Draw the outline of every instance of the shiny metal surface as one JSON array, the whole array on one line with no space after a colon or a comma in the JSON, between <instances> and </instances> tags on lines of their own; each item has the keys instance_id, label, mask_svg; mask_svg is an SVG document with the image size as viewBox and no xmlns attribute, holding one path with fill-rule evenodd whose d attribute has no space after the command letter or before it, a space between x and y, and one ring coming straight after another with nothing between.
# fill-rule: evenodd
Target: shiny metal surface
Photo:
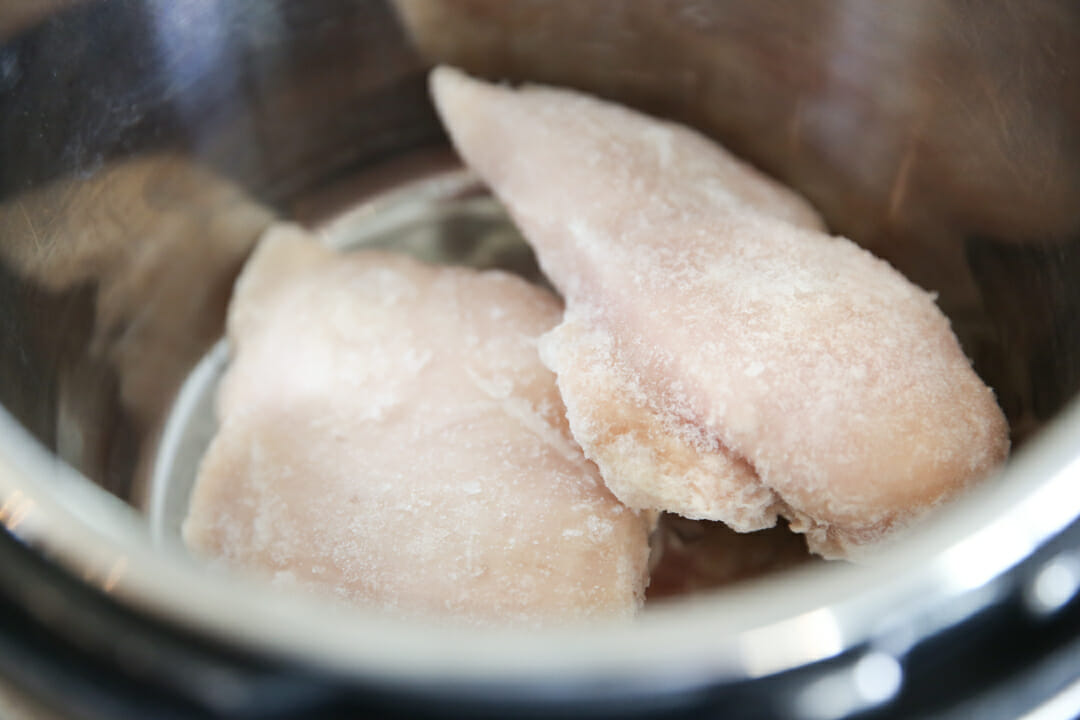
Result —
<instances>
[{"instance_id":1,"label":"shiny metal surface","mask_svg":"<svg viewBox=\"0 0 1080 720\"><path fill-rule=\"evenodd\" d=\"M717 677L756 677L826 657L903 625L917 634L956 620L1000 592L995 579L1080 514L1080 407L1070 405L1080 384L1080 23L1080 8L1069 2L915 3L675 1L403 0L393 3L338 0L87 0L0 10L0 399L0 523L56 560L122 600L181 626L255 648L394 683L555 679L579 689L602 681L638 691L687 689ZM876 251L939 296L976 368L997 392L1022 451L1000 479L885 555L878 566L793 574L650 612L637 627L508 637L404 626L287 597L265 598L243 581L208 577L177 551L151 549L144 521L127 504L140 508L162 424L182 379L219 336L232 280L261 230L278 217L316 225L378 192L427 175L445 159L445 140L425 95L425 69L443 60L487 76L570 85L692 124L804 193L822 210L832 228Z\"/></svg>"}]
</instances>

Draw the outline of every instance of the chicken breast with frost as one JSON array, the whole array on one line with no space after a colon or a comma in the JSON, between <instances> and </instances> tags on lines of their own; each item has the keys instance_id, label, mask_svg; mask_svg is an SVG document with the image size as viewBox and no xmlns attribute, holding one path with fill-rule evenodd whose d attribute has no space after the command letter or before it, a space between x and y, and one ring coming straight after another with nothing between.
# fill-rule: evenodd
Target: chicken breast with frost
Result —
<instances>
[{"instance_id":1,"label":"chicken breast with frost","mask_svg":"<svg viewBox=\"0 0 1080 720\"><path fill-rule=\"evenodd\" d=\"M565 320L542 340L541 357L556 373L574 435L617 496L633 507L669 510L692 518L721 520L740 532L770 527L781 514L821 555L845 555L879 540L989 473L1008 453L1007 426L991 392L976 376L933 297L845 238L830 237L805 201L752 169L694 131L568 90L531 86L519 90L481 82L448 67L432 72L432 96L457 149L500 198L537 252L542 268L567 301Z\"/></svg>"},{"instance_id":2,"label":"chicken breast with frost","mask_svg":"<svg viewBox=\"0 0 1080 720\"><path fill-rule=\"evenodd\" d=\"M640 606L647 580L649 522L613 498L570 435L553 375L538 359L537 338L558 323L562 307L550 292L503 273L429 267L406 257L376 252L336 253L291 228L274 230L262 241L238 282L227 320L232 357L217 398L220 428L201 466L184 529L185 540L194 550L219 562L264 570L278 583L316 589L350 601L406 613L449 615L480 623L534 624L597 616L628 617Z\"/></svg>"}]
</instances>

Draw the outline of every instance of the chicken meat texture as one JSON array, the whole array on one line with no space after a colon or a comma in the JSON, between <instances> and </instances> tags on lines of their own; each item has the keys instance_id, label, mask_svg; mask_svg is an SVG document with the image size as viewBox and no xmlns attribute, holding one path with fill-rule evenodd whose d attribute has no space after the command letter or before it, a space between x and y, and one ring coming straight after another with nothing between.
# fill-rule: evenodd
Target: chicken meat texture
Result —
<instances>
[{"instance_id":1,"label":"chicken meat texture","mask_svg":"<svg viewBox=\"0 0 1080 720\"><path fill-rule=\"evenodd\" d=\"M804 200L739 160L695 131L569 90L534 85L517 89L476 80L453 68L435 68L430 81L437 109L460 156L492 187L537 253L543 270L566 300L565 318L541 340L541 358L556 373L573 434L615 495L632 507L668 510L691 518L721 520L740 532L770 527L783 515L816 552L830 557L855 555L988 474L1008 453L1008 427L990 389L976 376L933 297L848 239L827 235L817 214Z\"/></svg>"},{"instance_id":2,"label":"chicken meat texture","mask_svg":"<svg viewBox=\"0 0 1080 720\"><path fill-rule=\"evenodd\" d=\"M259 569L277 584L313 589L356 603L401 613L447 616L478 624L542 624L587 618L631 616L642 603L648 575L650 516L627 508L613 497L570 434L553 374L538 359L537 338L558 323L562 306L550 292L502 272L430 267L404 256L375 252L337 253L287 225L265 236L237 283L227 322L232 357L216 398L220 428L203 460L183 530L188 545L217 564Z\"/></svg>"}]
</instances>

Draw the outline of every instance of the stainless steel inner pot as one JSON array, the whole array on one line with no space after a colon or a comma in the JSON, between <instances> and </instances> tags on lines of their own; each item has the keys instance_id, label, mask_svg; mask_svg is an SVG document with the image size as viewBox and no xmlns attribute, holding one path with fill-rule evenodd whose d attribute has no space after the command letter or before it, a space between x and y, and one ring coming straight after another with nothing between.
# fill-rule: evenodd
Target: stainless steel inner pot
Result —
<instances>
[{"instance_id":1,"label":"stainless steel inner pot","mask_svg":"<svg viewBox=\"0 0 1080 720\"><path fill-rule=\"evenodd\" d=\"M1066 612L1080 581L1080 534L1066 532L1080 515L1080 283L1080 8L1069 2L832 2L456 0L51 0L0 7L0 431L0 517L12 554L0 594L33 621L85 651L109 641L130 671L140 625L123 638L103 639L100 606L219 653L176 682L202 707L226 714L253 702L254 692L226 670L221 654L256 659L349 691L466 703L596 712L677 708L777 681L755 700L762 716L833 717L890 706L918 707L916 660L926 641L1016 600L1038 630ZM435 62L452 62L482 76L572 86L695 126L804 194L821 210L833 230L860 242L936 294L980 375L993 386L1013 428L1014 458L999 477L900 541L871 566L819 565L658 607L631 626L601 626L535 634L432 627L265 593L256 582L207 574L165 532L149 531L165 429L182 384L220 336L232 282L261 231L278 218L347 232L350 208L385 209L389 198L453 175L455 162L426 95L425 72ZM444 258L528 267L528 253L486 254L467 238L503 227L453 192L422 211L423 237L403 232L400 215L379 238L438 248ZM1042 694L1052 696L1075 679L1063 675ZM282 708L322 694L281 697ZM142 648L149 668L164 657Z\"/></svg>"}]
</instances>

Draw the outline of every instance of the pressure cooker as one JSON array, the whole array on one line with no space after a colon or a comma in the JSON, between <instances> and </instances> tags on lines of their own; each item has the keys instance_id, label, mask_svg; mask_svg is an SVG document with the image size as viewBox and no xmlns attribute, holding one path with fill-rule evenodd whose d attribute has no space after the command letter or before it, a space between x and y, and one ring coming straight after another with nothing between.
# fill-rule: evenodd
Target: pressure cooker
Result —
<instances>
[{"instance_id":1,"label":"pressure cooker","mask_svg":"<svg viewBox=\"0 0 1080 720\"><path fill-rule=\"evenodd\" d=\"M1066 2L687 0L8 0L0 10L0 675L0 715L32 718L285 718L498 716L802 718L881 717L1072 717L1080 712L1080 275L1080 6ZM489 79L573 87L698 129L811 200L835 233L854 239L936 296L979 375L993 388L1012 428L1013 455L1001 472L864 563L816 563L649 607L635 622L565 630L467 629L398 618L271 590L252 578L209 572L184 549L177 532L197 461L212 432L212 389L225 361L219 342L233 282L260 235L274 222L289 220L358 243L436 248L447 262L529 264L499 208L455 159L427 95L426 72L443 62Z\"/></svg>"}]
</instances>

